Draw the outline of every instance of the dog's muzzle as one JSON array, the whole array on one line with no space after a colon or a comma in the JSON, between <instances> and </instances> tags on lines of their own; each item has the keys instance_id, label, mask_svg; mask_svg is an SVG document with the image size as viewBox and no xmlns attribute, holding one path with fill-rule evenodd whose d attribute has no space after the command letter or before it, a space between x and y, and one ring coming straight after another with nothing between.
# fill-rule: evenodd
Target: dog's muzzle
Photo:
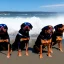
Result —
<instances>
[{"instance_id":1,"label":"dog's muzzle","mask_svg":"<svg viewBox=\"0 0 64 64\"><path fill-rule=\"evenodd\" d=\"M29 26L25 26L24 29L25 31L29 31L30 30Z\"/></svg>"}]
</instances>

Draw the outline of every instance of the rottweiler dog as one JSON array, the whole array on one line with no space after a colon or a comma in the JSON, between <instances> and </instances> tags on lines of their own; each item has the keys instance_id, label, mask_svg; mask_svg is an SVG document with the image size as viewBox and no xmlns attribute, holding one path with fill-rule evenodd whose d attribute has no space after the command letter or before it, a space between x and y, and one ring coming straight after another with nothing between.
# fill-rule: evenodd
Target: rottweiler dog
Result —
<instances>
[{"instance_id":1,"label":"rottweiler dog","mask_svg":"<svg viewBox=\"0 0 64 64\"><path fill-rule=\"evenodd\" d=\"M53 45L58 44L58 47L61 52L63 52L62 47L62 40L64 29L64 25L63 24L59 24L55 26L54 27L55 30L52 36L52 46L55 46Z\"/></svg>"},{"instance_id":2,"label":"rottweiler dog","mask_svg":"<svg viewBox=\"0 0 64 64\"><path fill-rule=\"evenodd\" d=\"M52 40L53 28L51 25L47 25L49 26L44 26L46 27L42 28L42 30L37 38L37 39L34 46L33 45L34 52L39 53L40 53L40 58L43 58L42 52L45 47L47 46L48 50L48 54L46 54L50 57L52 57L50 53L51 53L50 50L50 48Z\"/></svg>"},{"instance_id":3,"label":"rottweiler dog","mask_svg":"<svg viewBox=\"0 0 64 64\"><path fill-rule=\"evenodd\" d=\"M19 29L17 36L16 34L15 42L12 44L12 50L18 50L18 56L19 56L23 55L21 54L21 50L23 50L26 46L26 54L28 57L28 48L29 38L30 40L29 31L34 27L30 24L32 23L27 22L25 22L22 24L21 25L20 31Z\"/></svg>"},{"instance_id":4,"label":"rottweiler dog","mask_svg":"<svg viewBox=\"0 0 64 64\"><path fill-rule=\"evenodd\" d=\"M10 55L10 53L11 47L10 40L7 30L8 32L8 28L6 24L0 24L0 51L4 50L8 50L7 58L8 57L9 59Z\"/></svg>"}]
</instances>

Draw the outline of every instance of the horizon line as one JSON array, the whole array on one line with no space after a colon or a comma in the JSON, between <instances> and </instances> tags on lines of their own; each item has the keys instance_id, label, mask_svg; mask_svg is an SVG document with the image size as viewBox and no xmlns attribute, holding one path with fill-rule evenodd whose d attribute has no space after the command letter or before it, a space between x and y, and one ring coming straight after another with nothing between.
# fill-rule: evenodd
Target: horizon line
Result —
<instances>
[{"instance_id":1,"label":"horizon line","mask_svg":"<svg viewBox=\"0 0 64 64\"><path fill-rule=\"evenodd\" d=\"M1 12L52 12L59 13L57 11L0 11ZM61 12L60 11L60 13L61 13Z\"/></svg>"}]
</instances>

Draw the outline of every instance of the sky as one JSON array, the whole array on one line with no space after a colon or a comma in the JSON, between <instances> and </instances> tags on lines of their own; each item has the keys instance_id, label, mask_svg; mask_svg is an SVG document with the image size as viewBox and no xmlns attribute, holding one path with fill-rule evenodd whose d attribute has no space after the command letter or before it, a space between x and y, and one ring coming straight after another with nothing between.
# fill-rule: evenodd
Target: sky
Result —
<instances>
[{"instance_id":1,"label":"sky","mask_svg":"<svg viewBox=\"0 0 64 64\"><path fill-rule=\"evenodd\" d=\"M0 11L37 11L50 12L64 12L64 0L0 0Z\"/></svg>"}]
</instances>

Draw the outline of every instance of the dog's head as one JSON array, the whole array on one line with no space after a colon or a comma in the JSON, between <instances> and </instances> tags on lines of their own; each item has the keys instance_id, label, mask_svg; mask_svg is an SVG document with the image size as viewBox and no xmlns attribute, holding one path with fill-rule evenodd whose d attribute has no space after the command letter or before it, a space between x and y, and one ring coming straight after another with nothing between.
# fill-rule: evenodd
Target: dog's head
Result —
<instances>
[{"instance_id":1,"label":"dog's head","mask_svg":"<svg viewBox=\"0 0 64 64\"><path fill-rule=\"evenodd\" d=\"M47 34L52 34L53 32L53 27L50 25L46 26L41 30L43 31Z\"/></svg>"},{"instance_id":2,"label":"dog's head","mask_svg":"<svg viewBox=\"0 0 64 64\"><path fill-rule=\"evenodd\" d=\"M32 23L26 22L21 25L21 29L27 31L29 31L34 27L30 24Z\"/></svg>"},{"instance_id":3,"label":"dog's head","mask_svg":"<svg viewBox=\"0 0 64 64\"><path fill-rule=\"evenodd\" d=\"M57 31L61 33L63 33L64 31L64 25L63 24L59 24L54 27L55 29L55 31Z\"/></svg>"},{"instance_id":4,"label":"dog's head","mask_svg":"<svg viewBox=\"0 0 64 64\"><path fill-rule=\"evenodd\" d=\"M5 34L6 33L8 29L7 25L3 24L0 24L0 34Z\"/></svg>"}]
</instances>

